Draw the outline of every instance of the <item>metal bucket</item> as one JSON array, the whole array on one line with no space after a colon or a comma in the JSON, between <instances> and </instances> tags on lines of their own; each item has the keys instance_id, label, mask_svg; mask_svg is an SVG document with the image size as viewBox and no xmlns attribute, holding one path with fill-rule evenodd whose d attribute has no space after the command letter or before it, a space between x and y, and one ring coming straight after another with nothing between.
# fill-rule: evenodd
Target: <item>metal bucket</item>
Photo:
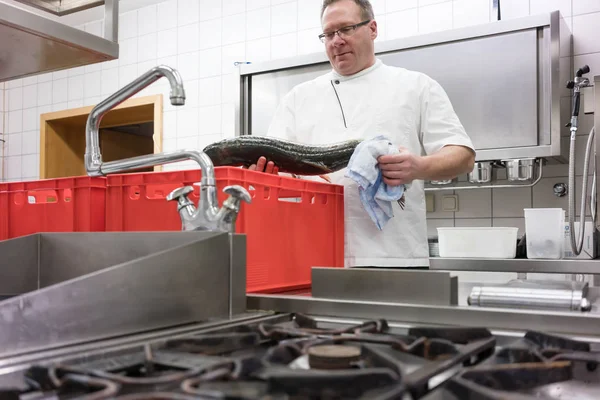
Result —
<instances>
[{"instance_id":1,"label":"metal bucket","mask_svg":"<svg viewBox=\"0 0 600 400\"><path fill-rule=\"evenodd\" d=\"M493 163L490 161L484 161L482 162L477 162L475 163L473 171L468 174L468 179L470 183L474 183L478 184L483 183L488 183L492 181L493 177Z\"/></svg>"},{"instance_id":2,"label":"metal bucket","mask_svg":"<svg viewBox=\"0 0 600 400\"><path fill-rule=\"evenodd\" d=\"M520 159L502 160L506 168L507 178L510 181L530 181L534 179L536 170L536 162L535 158L526 158L524 159Z\"/></svg>"}]
</instances>

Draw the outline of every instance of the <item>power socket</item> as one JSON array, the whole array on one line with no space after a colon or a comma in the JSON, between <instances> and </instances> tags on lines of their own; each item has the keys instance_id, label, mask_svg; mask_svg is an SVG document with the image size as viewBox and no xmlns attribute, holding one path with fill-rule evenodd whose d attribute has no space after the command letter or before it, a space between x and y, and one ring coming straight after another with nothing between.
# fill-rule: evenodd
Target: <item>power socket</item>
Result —
<instances>
[{"instance_id":1,"label":"power socket","mask_svg":"<svg viewBox=\"0 0 600 400\"><path fill-rule=\"evenodd\" d=\"M458 211L458 196L456 195L444 195L442 198L442 211L449 212L454 212Z\"/></svg>"}]
</instances>

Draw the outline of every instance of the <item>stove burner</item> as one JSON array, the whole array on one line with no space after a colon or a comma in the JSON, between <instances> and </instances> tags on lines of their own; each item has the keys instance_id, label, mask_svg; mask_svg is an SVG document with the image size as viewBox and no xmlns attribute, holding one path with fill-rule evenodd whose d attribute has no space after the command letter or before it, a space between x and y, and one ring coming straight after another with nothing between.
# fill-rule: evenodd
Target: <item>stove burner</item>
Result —
<instances>
[{"instance_id":1,"label":"stove burner","mask_svg":"<svg viewBox=\"0 0 600 400\"><path fill-rule=\"evenodd\" d=\"M34 390L49 392L63 392L76 393L80 395L79 399L88 400L98 400L110 398L116 395L121 388L121 384L109 380L71 372L54 368L48 369L37 367L31 367L27 373L28 382L34 386ZM20 397L15 395L15 399Z\"/></svg>"},{"instance_id":2,"label":"stove burner","mask_svg":"<svg viewBox=\"0 0 600 400\"><path fill-rule=\"evenodd\" d=\"M428 328L412 329L407 336L391 333L386 320L375 320L338 329L324 329L313 319L296 314L292 320L271 324L264 323L248 325L244 327L174 338L104 357L74 360L66 364L53 364L30 369L29 376L32 383L29 392L41 398L50 393L56 393L56 398L115 399L135 400L140 399L166 400L219 399L243 400L266 399L399 399L409 395L418 400L431 390L427 384L435 377L479 362L494 351L495 338L486 330Z\"/></svg>"},{"instance_id":3,"label":"stove burner","mask_svg":"<svg viewBox=\"0 0 600 400\"><path fill-rule=\"evenodd\" d=\"M352 368L352 364L360 360L361 353L361 349L355 346L343 345L316 345L318 346L313 346L308 349L308 358L309 364L312 368L321 369L347 369Z\"/></svg>"},{"instance_id":4,"label":"stove burner","mask_svg":"<svg viewBox=\"0 0 600 400\"><path fill-rule=\"evenodd\" d=\"M252 346L257 346L260 342L260 335L251 331L250 333L240 333L224 334L204 335L197 337L192 337L168 340L164 346L170 350L192 353L199 353L209 355L215 355L237 350Z\"/></svg>"},{"instance_id":5,"label":"stove burner","mask_svg":"<svg viewBox=\"0 0 600 400\"><path fill-rule=\"evenodd\" d=\"M260 333L266 338L271 338L275 340L281 340L289 338L294 338L309 337L317 335L332 336L337 336L345 334L378 333L383 333L388 331L389 328L386 320L368 321L358 325L342 329L318 329L311 319L307 319L307 317L295 318L293 325L289 327L281 325L260 324L258 327Z\"/></svg>"},{"instance_id":6,"label":"stove burner","mask_svg":"<svg viewBox=\"0 0 600 400\"><path fill-rule=\"evenodd\" d=\"M475 398L483 400L516 399L525 400L543 399L600 399L600 377L598 365L600 364L600 353L590 352L591 344L538 332L527 332L524 337L499 350L489 358L477 365L467 368L446 382L437 394L431 393L425 400Z\"/></svg>"}]
</instances>

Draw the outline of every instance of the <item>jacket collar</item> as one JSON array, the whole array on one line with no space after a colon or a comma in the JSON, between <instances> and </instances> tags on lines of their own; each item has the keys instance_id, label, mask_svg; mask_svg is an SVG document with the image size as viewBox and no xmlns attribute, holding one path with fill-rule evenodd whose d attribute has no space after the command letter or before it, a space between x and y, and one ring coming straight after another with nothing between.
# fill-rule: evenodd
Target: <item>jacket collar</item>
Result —
<instances>
[{"instance_id":1,"label":"jacket collar","mask_svg":"<svg viewBox=\"0 0 600 400\"><path fill-rule=\"evenodd\" d=\"M338 73L332 69L331 74L331 79L333 79L341 81L345 81L355 79L362 76L366 75L372 72L384 64L382 62L379 58L376 58L375 63L371 66L360 71L352 75L342 75Z\"/></svg>"}]
</instances>

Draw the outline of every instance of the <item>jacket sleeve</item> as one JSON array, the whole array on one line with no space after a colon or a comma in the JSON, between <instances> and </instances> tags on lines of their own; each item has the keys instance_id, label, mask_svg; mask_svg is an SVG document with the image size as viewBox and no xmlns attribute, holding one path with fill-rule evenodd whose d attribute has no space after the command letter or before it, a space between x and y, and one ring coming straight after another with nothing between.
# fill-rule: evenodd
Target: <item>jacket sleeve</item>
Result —
<instances>
[{"instance_id":1,"label":"jacket sleeve","mask_svg":"<svg viewBox=\"0 0 600 400\"><path fill-rule=\"evenodd\" d=\"M435 80L429 78L425 80L424 89L421 96L421 118L420 123L421 127L420 131L421 141L426 154L432 154L440 150L445 146L450 145L461 145L470 148L474 151L474 146L471 140L455 112L450 100L442 86Z\"/></svg>"}]
</instances>

